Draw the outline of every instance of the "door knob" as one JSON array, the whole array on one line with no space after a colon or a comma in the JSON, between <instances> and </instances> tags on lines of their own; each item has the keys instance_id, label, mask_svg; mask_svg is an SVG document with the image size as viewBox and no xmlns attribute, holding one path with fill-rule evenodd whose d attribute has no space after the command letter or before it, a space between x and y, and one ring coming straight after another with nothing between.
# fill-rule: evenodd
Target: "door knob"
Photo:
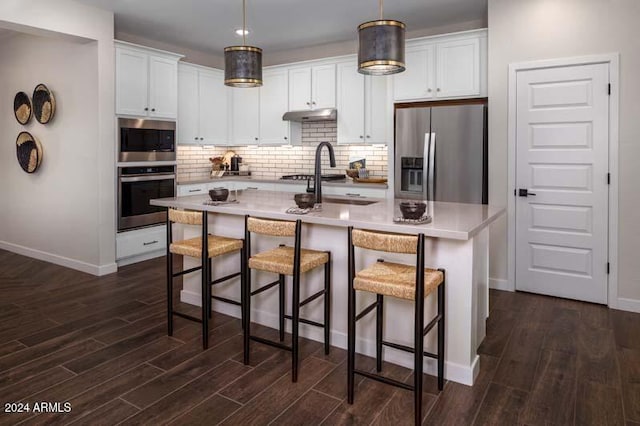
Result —
<instances>
[{"instance_id":1,"label":"door knob","mask_svg":"<svg viewBox=\"0 0 640 426\"><path fill-rule=\"evenodd\" d=\"M536 196L536 194L528 191L528 189L525 189L521 188L518 190L518 194L520 197L535 196Z\"/></svg>"}]
</instances>

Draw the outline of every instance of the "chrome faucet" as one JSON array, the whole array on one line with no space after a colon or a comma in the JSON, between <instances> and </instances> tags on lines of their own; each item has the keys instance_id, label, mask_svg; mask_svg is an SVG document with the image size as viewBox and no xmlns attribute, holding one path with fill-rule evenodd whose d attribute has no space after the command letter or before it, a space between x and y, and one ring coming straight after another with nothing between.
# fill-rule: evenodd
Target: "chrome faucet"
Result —
<instances>
[{"instance_id":1,"label":"chrome faucet","mask_svg":"<svg viewBox=\"0 0 640 426\"><path fill-rule=\"evenodd\" d=\"M315 155L315 160L314 181L315 186L314 191L316 203L321 204L322 202L322 196L321 183L322 179L321 166L321 155L322 149L325 145L328 148L331 168L336 166L334 151L333 146L329 142L325 141L320 143L317 147Z\"/></svg>"}]
</instances>

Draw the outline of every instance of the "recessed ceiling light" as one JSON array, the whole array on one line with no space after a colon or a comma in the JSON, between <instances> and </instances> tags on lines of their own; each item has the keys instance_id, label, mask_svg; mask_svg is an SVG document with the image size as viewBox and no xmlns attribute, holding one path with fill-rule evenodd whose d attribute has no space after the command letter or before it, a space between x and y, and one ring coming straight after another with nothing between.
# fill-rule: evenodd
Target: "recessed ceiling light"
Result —
<instances>
[{"instance_id":1,"label":"recessed ceiling light","mask_svg":"<svg viewBox=\"0 0 640 426\"><path fill-rule=\"evenodd\" d=\"M247 35L249 34L249 30L240 28L235 30L236 35L240 36Z\"/></svg>"}]
</instances>

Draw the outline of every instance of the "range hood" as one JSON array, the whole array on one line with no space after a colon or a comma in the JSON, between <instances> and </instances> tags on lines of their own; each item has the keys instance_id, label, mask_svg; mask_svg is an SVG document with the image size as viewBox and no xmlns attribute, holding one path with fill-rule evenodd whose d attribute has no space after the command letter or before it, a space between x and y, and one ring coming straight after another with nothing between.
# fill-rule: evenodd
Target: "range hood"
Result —
<instances>
[{"instance_id":1,"label":"range hood","mask_svg":"<svg viewBox=\"0 0 640 426\"><path fill-rule=\"evenodd\" d=\"M337 110L334 108L324 108L322 109L309 110L295 111L289 111L284 114L282 119L285 121L304 122L337 120Z\"/></svg>"}]
</instances>

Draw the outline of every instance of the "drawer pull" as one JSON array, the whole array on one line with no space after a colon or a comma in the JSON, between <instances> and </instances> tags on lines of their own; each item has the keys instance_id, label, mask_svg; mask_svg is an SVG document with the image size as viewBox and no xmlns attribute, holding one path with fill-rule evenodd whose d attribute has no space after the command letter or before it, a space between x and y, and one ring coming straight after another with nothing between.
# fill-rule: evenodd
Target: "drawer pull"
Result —
<instances>
[{"instance_id":1,"label":"drawer pull","mask_svg":"<svg viewBox=\"0 0 640 426\"><path fill-rule=\"evenodd\" d=\"M144 242L143 245L145 246L154 245L152 244L156 244L159 242L156 240L149 242Z\"/></svg>"},{"instance_id":2,"label":"drawer pull","mask_svg":"<svg viewBox=\"0 0 640 426\"><path fill-rule=\"evenodd\" d=\"M357 193L346 193L346 196L355 197L361 197L361 195Z\"/></svg>"},{"instance_id":3,"label":"drawer pull","mask_svg":"<svg viewBox=\"0 0 640 426\"><path fill-rule=\"evenodd\" d=\"M191 193L196 192L200 192L203 190L201 189L190 189L192 190L187 191Z\"/></svg>"},{"instance_id":4,"label":"drawer pull","mask_svg":"<svg viewBox=\"0 0 640 426\"><path fill-rule=\"evenodd\" d=\"M258 187L248 187L245 189L250 190L258 190Z\"/></svg>"}]
</instances>

